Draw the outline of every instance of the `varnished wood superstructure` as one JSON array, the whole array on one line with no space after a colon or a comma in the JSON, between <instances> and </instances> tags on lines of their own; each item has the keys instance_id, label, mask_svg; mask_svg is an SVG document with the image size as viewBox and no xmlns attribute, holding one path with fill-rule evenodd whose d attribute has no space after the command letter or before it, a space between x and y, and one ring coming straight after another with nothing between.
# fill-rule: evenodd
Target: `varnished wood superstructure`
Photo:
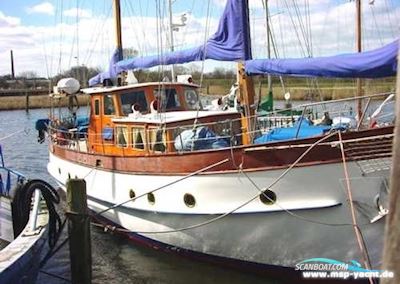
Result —
<instances>
[{"instance_id":1,"label":"varnished wood superstructure","mask_svg":"<svg viewBox=\"0 0 400 284\"><path fill-rule=\"evenodd\" d=\"M165 126L159 126L160 119L154 122L137 123L132 120L120 120L133 115L131 108L134 105L138 106L138 115L145 115L151 113L151 107L157 108L157 113L162 113L186 111L190 110L195 112L202 109L197 90L198 86L193 84L177 83L166 83L153 83L139 84L132 86L128 86L104 88L95 88L83 90L83 92L91 95L91 100L88 134L88 152L98 154L117 155L121 156L151 154L151 150L146 141L151 140L151 137L147 137L148 129L152 129L156 131ZM117 143L116 130L125 129L129 132L127 141L125 141L127 145L117 145L122 143ZM126 147L135 143L131 141L133 128L141 133L141 147ZM172 141L171 133L163 131L163 140ZM226 115L226 119L238 118L238 114L231 113ZM213 121L206 117L198 119L200 123L206 123ZM172 152L171 145L164 145L167 146L164 152ZM194 119L189 119L184 123L188 125L193 124ZM172 123L167 127L174 127L178 123ZM104 136L105 131L109 131L109 137Z\"/></svg>"},{"instance_id":2,"label":"varnished wood superstructure","mask_svg":"<svg viewBox=\"0 0 400 284\"><path fill-rule=\"evenodd\" d=\"M314 143L321 139L321 136L260 144L252 144L250 137L256 135L259 130L248 133L248 122L255 123L255 116L248 117L235 110L203 111L197 91L197 85L182 83L148 83L129 86L85 89L83 92L91 95L91 104L88 131L86 136L65 134L63 138L54 134L50 150L58 157L90 167L101 168L108 171L157 175L188 174L206 166L228 158L229 162L209 170L208 173L222 172L226 173L237 171L239 167L246 171L261 171L287 168ZM343 132L343 137L349 160L353 161L386 158L391 156L393 126ZM184 131L194 132L200 127L206 127L229 142L224 147L203 149L177 149L175 145ZM324 164L340 163L342 158L338 145L338 135L334 135L323 143L316 145L314 149L298 163L297 167ZM132 106L136 106L136 113L132 113ZM167 103L160 103L161 99Z\"/></svg>"}]
</instances>

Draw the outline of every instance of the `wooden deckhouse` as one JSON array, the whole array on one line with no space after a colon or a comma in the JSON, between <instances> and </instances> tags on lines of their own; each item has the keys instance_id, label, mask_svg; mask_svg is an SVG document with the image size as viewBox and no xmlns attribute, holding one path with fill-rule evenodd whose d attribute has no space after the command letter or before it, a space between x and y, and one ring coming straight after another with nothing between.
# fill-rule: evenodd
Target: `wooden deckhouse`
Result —
<instances>
[{"instance_id":1,"label":"wooden deckhouse","mask_svg":"<svg viewBox=\"0 0 400 284\"><path fill-rule=\"evenodd\" d=\"M220 135L232 132L236 135L240 133L240 114L236 111L204 111L199 99L198 86L193 84L161 82L163 83L146 83L127 86L112 87L106 88L102 87L85 89L83 93L90 94L90 112L87 143L86 147L88 152L92 153L127 156L132 155L156 155L175 152L174 141L182 131L191 129L200 124L211 124L216 121L226 120L225 126L209 125L212 130ZM234 141L236 145L241 143L239 138Z\"/></svg>"}]
</instances>

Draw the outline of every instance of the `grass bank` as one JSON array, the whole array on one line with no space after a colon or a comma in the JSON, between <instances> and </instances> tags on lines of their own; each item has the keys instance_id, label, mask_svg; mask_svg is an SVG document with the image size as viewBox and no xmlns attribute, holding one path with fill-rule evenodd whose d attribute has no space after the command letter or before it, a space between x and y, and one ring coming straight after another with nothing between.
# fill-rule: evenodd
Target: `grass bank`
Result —
<instances>
[{"instance_id":1,"label":"grass bank","mask_svg":"<svg viewBox=\"0 0 400 284\"><path fill-rule=\"evenodd\" d=\"M51 98L47 95L36 95L34 96L29 96L29 109L44 108L48 108L52 106L68 106L68 98L64 97L56 100ZM10 110L25 109L26 105L26 96L8 96L2 95L4 96L0 96L0 110ZM78 101L80 106L84 106L88 104L89 100L89 95L78 95Z\"/></svg>"},{"instance_id":2,"label":"grass bank","mask_svg":"<svg viewBox=\"0 0 400 284\"><path fill-rule=\"evenodd\" d=\"M321 98L325 100L339 99L352 97L356 95L356 87L355 80L343 79L332 79L320 78L317 80L313 79L295 78L283 78L283 88L281 82L275 78L273 80L273 90L274 98L278 100L283 100L284 92L290 92L292 100L318 100ZM395 78L373 79L367 79L363 80L363 93L366 95L390 92L394 92L396 84ZM231 79L204 79L201 90L203 94L216 95L224 95L228 93L231 86L236 80ZM260 92L262 96L266 96L268 91L267 88L267 80L264 78L254 78L254 83L256 95Z\"/></svg>"},{"instance_id":3,"label":"grass bank","mask_svg":"<svg viewBox=\"0 0 400 284\"><path fill-rule=\"evenodd\" d=\"M292 100L328 100L346 98L352 97L356 95L356 91L355 80L343 79L311 79L307 80L303 78L283 78L284 89L279 79L273 77L273 95L276 100L283 100L284 92L290 92ZM233 79L209 79L205 78L203 82L200 92L205 95L216 96L222 96L228 93L232 84L237 80ZM395 92L395 78L375 79L367 79L363 80L363 91L365 95L391 92ZM0 99L0 110L4 110L25 109L26 101L25 95L15 95L11 96L1 92ZM63 96L58 103L52 99L47 95L33 95L29 97L29 108L47 108L52 105L68 106L68 99ZM263 97L267 95L267 79L263 77L255 77L254 82L256 95L260 93ZM89 95L79 95L78 99L81 106L87 105L89 100Z\"/></svg>"}]
</instances>

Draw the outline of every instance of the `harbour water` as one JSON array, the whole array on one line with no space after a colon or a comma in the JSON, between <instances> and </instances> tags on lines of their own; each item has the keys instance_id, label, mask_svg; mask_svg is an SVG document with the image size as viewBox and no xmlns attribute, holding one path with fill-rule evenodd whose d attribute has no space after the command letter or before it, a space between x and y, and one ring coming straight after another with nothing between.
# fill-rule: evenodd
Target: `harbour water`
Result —
<instances>
[{"instance_id":1,"label":"harbour water","mask_svg":"<svg viewBox=\"0 0 400 284\"><path fill-rule=\"evenodd\" d=\"M269 280L262 276L239 271L199 262L153 250L149 248L139 247L123 238L107 233L96 227L92 227L92 233L93 283L228 283L232 284L239 283L263 283L270 284L280 282L276 280ZM34 128L35 121L39 118L47 118L49 110L45 109L35 109L27 113L23 110L0 112L0 145L2 146L6 165L23 173L30 178L40 178L52 183L52 179L47 173L46 167L48 158L47 145L37 143L37 134ZM66 245L52 257L42 270L36 283L70 283L69 258L69 249ZM84 114L87 110L83 108L79 110ZM65 231L60 241L66 238Z\"/></svg>"}]
</instances>

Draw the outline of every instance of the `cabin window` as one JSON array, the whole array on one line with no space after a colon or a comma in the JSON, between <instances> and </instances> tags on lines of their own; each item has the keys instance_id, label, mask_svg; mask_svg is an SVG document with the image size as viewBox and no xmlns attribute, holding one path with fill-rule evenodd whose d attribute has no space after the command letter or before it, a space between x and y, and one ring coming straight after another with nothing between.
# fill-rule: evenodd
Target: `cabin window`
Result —
<instances>
[{"instance_id":1,"label":"cabin window","mask_svg":"<svg viewBox=\"0 0 400 284\"><path fill-rule=\"evenodd\" d=\"M120 127L116 127L116 145L120 147L127 147L128 143L128 132L127 127L122 127L118 126Z\"/></svg>"},{"instance_id":2,"label":"cabin window","mask_svg":"<svg viewBox=\"0 0 400 284\"><path fill-rule=\"evenodd\" d=\"M122 111L124 115L129 115L127 114L132 113L132 105L137 104L140 106L140 112L146 112L147 110L147 103L145 93L144 91L137 91L135 92L128 93L122 94L120 95L122 110Z\"/></svg>"},{"instance_id":3,"label":"cabin window","mask_svg":"<svg viewBox=\"0 0 400 284\"><path fill-rule=\"evenodd\" d=\"M184 95L187 106L189 110L193 110L202 109L198 94L194 89L185 89Z\"/></svg>"},{"instance_id":4,"label":"cabin window","mask_svg":"<svg viewBox=\"0 0 400 284\"><path fill-rule=\"evenodd\" d=\"M145 142L146 144L145 133L144 128L140 128L134 127L136 128L132 128L132 147L138 149L145 149Z\"/></svg>"},{"instance_id":5,"label":"cabin window","mask_svg":"<svg viewBox=\"0 0 400 284\"><path fill-rule=\"evenodd\" d=\"M95 115L99 115L100 113L100 101L101 100L97 99L94 101L94 113Z\"/></svg>"},{"instance_id":6,"label":"cabin window","mask_svg":"<svg viewBox=\"0 0 400 284\"><path fill-rule=\"evenodd\" d=\"M154 97L161 102L161 110L171 110L179 108L181 106L180 103L178 95L176 91L176 89L158 89L154 90Z\"/></svg>"},{"instance_id":7,"label":"cabin window","mask_svg":"<svg viewBox=\"0 0 400 284\"><path fill-rule=\"evenodd\" d=\"M104 115L114 115L115 113L115 108L113 100L113 96L111 95L105 95L104 98Z\"/></svg>"},{"instance_id":8,"label":"cabin window","mask_svg":"<svg viewBox=\"0 0 400 284\"><path fill-rule=\"evenodd\" d=\"M150 149L156 152L165 152L166 150L166 142L165 131L162 129L152 129L149 131Z\"/></svg>"}]
</instances>

